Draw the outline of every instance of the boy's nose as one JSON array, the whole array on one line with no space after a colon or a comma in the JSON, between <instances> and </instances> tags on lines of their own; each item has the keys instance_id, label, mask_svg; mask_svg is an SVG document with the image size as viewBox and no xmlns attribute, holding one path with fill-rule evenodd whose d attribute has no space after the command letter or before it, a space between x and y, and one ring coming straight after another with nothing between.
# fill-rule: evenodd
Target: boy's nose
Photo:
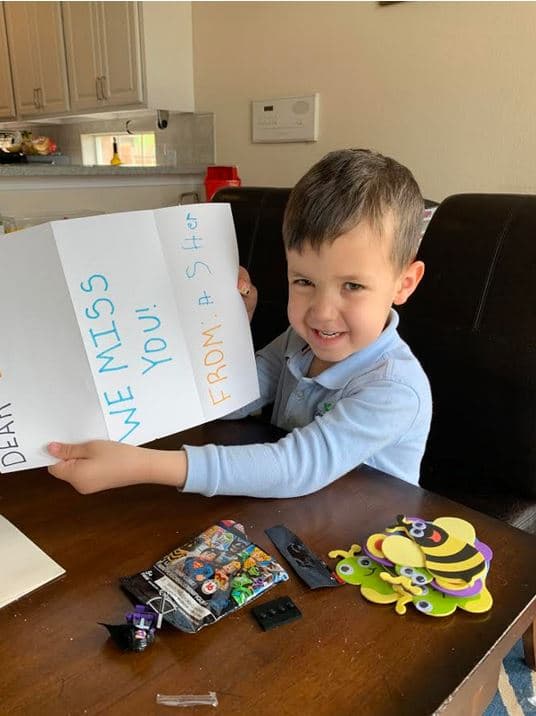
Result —
<instances>
[{"instance_id":1,"label":"boy's nose","mask_svg":"<svg viewBox=\"0 0 536 716\"><path fill-rule=\"evenodd\" d=\"M326 294L316 295L310 307L310 313L315 320L324 322L332 319L336 317L337 313L335 302Z\"/></svg>"}]
</instances>

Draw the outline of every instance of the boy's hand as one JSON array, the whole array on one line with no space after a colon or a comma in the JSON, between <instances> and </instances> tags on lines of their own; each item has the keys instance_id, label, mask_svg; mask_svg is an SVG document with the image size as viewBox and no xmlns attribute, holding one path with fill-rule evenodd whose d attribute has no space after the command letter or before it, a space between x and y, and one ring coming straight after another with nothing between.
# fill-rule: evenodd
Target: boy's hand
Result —
<instances>
[{"instance_id":1,"label":"boy's hand","mask_svg":"<svg viewBox=\"0 0 536 716\"><path fill-rule=\"evenodd\" d=\"M78 444L50 443L47 448L49 453L62 461L48 468L49 473L55 477L68 482L80 493L87 494L117 487L143 483L166 484L181 488L185 483L187 471L187 457L184 451L164 451L137 447L110 441L99 440Z\"/></svg>"},{"instance_id":2,"label":"boy's hand","mask_svg":"<svg viewBox=\"0 0 536 716\"><path fill-rule=\"evenodd\" d=\"M243 298L247 312L249 321L251 322L257 303L257 290L253 284L247 271L244 267L240 266L239 268L238 283L238 289Z\"/></svg>"}]
</instances>

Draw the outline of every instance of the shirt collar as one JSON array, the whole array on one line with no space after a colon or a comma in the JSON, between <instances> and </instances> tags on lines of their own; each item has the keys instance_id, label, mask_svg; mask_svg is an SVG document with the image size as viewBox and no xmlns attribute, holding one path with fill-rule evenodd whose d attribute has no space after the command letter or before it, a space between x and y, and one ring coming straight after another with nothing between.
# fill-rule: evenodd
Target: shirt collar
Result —
<instances>
[{"instance_id":1,"label":"shirt collar","mask_svg":"<svg viewBox=\"0 0 536 716\"><path fill-rule=\"evenodd\" d=\"M399 341L397 330L399 318L395 310L391 308L386 326L378 338L363 349L352 354L345 359L333 365L315 377L310 379L322 386L329 389L342 389L351 377L356 375L376 361ZM299 379L305 375L310 365L312 358L312 353L307 343L294 333L295 341L289 341L288 349L285 355L288 360L289 370Z\"/></svg>"}]
</instances>

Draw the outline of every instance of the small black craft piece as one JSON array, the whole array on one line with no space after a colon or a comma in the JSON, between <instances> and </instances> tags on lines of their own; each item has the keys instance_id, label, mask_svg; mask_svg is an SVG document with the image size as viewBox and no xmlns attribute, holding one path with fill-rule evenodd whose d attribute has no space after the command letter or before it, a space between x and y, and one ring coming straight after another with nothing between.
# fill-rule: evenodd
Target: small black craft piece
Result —
<instances>
[{"instance_id":1,"label":"small black craft piece","mask_svg":"<svg viewBox=\"0 0 536 716\"><path fill-rule=\"evenodd\" d=\"M282 597L270 601L251 609L253 615L263 630L267 631L279 626L289 623L297 619L301 618L302 615L300 611L289 597Z\"/></svg>"}]
</instances>

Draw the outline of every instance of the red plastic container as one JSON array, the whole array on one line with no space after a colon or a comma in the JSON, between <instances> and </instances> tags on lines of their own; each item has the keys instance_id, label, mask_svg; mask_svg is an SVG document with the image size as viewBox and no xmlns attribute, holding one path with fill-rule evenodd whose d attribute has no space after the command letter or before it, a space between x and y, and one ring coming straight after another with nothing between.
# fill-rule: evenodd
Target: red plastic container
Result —
<instances>
[{"instance_id":1,"label":"red plastic container","mask_svg":"<svg viewBox=\"0 0 536 716\"><path fill-rule=\"evenodd\" d=\"M205 185L206 201L210 201L215 192L219 189L226 186L235 187L241 186L241 180L238 174L238 168L235 166L208 166L204 183Z\"/></svg>"}]
</instances>

